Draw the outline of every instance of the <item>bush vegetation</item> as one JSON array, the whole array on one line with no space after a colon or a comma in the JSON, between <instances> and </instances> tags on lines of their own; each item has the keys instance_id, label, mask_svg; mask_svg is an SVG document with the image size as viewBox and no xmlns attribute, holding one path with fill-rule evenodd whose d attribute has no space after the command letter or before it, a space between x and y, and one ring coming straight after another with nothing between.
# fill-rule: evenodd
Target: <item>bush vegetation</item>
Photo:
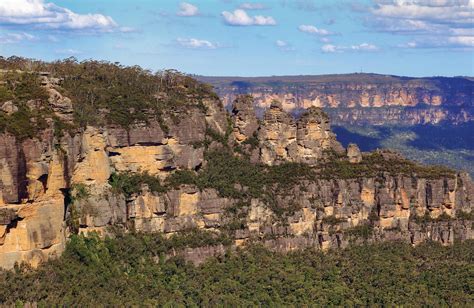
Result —
<instances>
[{"instance_id":1,"label":"bush vegetation","mask_svg":"<svg viewBox=\"0 0 474 308\"><path fill-rule=\"evenodd\" d=\"M166 190L161 184L159 178L148 174L149 173L139 173L125 172L123 173L113 173L109 180L109 184L111 185L113 192L118 193L124 194L127 198L134 194L140 193L142 189L142 185L147 185L150 191L155 192L165 192Z\"/></svg>"},{"instance_id":2,"label":"bush vegetation","mask_svg":"<svg viewBox=\"0 0 474 308\"><path fill-rule=\"evenodd\" d=\"M37 73L0 72L0 106L5 102L10 101L12 105L16 110L8 114L0 109L0 132L6 131L15 136L20 140L36 137L39 131L47 127L46 117L51 116L52 113L47 104L48 94L46 90L41 86ZM31 107L26 104L31 100L35 100L36 110L33 111Z\"/></svg>"},{"instance_id":3,"label":"bush vegetation","mask_svg":"<svg viewBox=\"0 0 474 308\"><path fill-rule=\"evenodd\" d=\"M348 160L335 158L330 160L322 165L320 175L322 178L331 179L345 179L350 178L373 177L383 175L383 173L387 173L391 175L396 175L415 176L428 179L436 179L446 177L453 178L456 172L451 169L441 166L429 166L421 165L411 161L401 158L395 158L385 159L379 152L373 152L364 156L361 162L357 164L350 163Z\"/></svg>"},{"instance_id":4,"label":"bush vegetation","mask_svg":"<svg viewBox=\"0 0 474 308\"><path fill-rule=\"evenodd\" d=\"M98 126L108 124L112 124L127 128L136 123L145 123L151 119L156 119L164 129L163 114L168 112L172 118L177 119L177 114L183 115L190 111L189 107L205 108L203 100L207 98L217 99L216 95L212 90L211 86L201 83L190 77L173 70L160 71L156 73L143 69L138 66L123 66L117 63L88 60L80 62L73 58L52 62L45 62L16 57L6 58L0 57L0 69L25 71L21 73L5 73L3 78L9 82L0 86L0 102L12 98L17 98L23 101L31 99L47 99L47 94L44 89L39 86L38 73L42 71L48 72L50 76L62 79L57 89L72 100L74 111L74 119L76 124L81 127L88 125ZM11 78L11 74L21 76L20 81Z\"/></svg>"},{"instance_id":5,"label":"bush vegetation","mask_svg":"<svg viewBox=\"0 0 474 308\"><path fill-rule=\"evenodd\" d=\"M0 271L0 303L8 305L30 303L37 303L42 306L285 306L472 306L474 302L472 278L474 271L474 241L467 241L447 248L431 242L413 248L408 244L392 243L358 246L326 253L310 250L285 254L275 253L258 246L254 246L211 259L198 267L188 264L181 259L166 257L172 249L178 249L196 241L194 237L166 239L158 234L122 234L114 238L100 239L96 236L73 236L67 246L66 252L59 259L50 261L35 270L28 270L22 266L12 271ZM218 239L206 239L204 243L218 244L223 242Z\"/></svg>"}]
</instances>

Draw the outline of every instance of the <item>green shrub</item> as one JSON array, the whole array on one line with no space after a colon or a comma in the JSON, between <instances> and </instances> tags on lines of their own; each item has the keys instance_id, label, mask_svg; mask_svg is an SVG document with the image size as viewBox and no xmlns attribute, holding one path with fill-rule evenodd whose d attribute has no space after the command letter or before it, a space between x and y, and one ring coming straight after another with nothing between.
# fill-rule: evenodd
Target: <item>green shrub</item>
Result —
<instances>
[{"instance_id":1,"label":"green shrub","mask_svg":"<svg viewBox=\"0 0 474 308\"><path fill-rule=\"evenodd\" d=\"M347 220L342 218L338 218L334 215L329 215L331 216L324 216L322 220L323 224L327 224L333 226L339 224L343 222L346 222Z\"/></svg>"},{"instance_id":2,"label":"green shrub","mask_svg":"<svg viewBox=\"0 0 474 308\"><path fill-rule=\"evenodd\" d=\"M373 234L373 227L371 224L367 223L362 223L354 227L344 230L344 233L348 235L357 239L370 239Z\"/></svg>"},{"instance_id":3,"label":"green shrub","mask_svg":"<svg viewBox=\"0 0 474 308\"><path fill-rule=\"evenodd\" d=\"M474 215L473 211L469 212L467 212L460 210L462 211L456 211L456 218L462 220L474 220Z\"/></svg>"},{"instance_id":4,"label":"green shrub","mask_svg":"<svg viewBox=\"0 0 474 308\"><path fill-rule=\"evenodd\" d=\"M161 184L159 178L148 174L149 173L137 173L126 172L122 173L113 173L109 179L109 183L112 187L112 190L116 193L121 193L128 197L141 192L142 184L146 184L151 192L165 192L166 190Z\"/></svg>"}]
</instances>

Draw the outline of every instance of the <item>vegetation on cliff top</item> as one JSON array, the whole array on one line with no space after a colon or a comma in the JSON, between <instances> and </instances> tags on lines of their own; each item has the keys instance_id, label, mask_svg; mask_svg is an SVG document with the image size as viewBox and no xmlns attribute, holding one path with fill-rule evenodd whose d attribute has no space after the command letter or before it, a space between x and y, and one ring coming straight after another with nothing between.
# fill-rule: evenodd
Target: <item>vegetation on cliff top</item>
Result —
<instances>
[{"instance_id":1,"label":"vegetation on cliff top","mask_svg":"<svg viewBox=\"0 0 474 308\"><path fill-rule=\"evenodd\" d=\"M0 109L0 132L6 131L18 137L20 140L37 136L40 130L44 129L47 125L45 117L52 117L52 113L47 103L48 95L47 91L42 87L38 78L38 74L34 73L29 73L25 74L12 71L7 72L0 72L0 108L5 103L9 102L10 106L4 108L11 109L9 113L4 112ZM34 112L31 107L33 104L36 109Z\"/></svg>"},{"instance_id":2,"label":"vegetation on cliff top","mask_svg":"<svg viewBox=\"0 0 474 308\"><path fill-rule=\"evenodd\" d=\"M407 244L393 243L359 246L325 253L309 250L286 254L275 253L257 246L210 259L197 268L178 257L168 258L167 254L173 249L180 249L187 241L186 237L167 239L158 234L123 234L114 239L108 238L103 241L96 237L73 236L63 256L56 260L52 260L32 271L20 266L14 271L0 271L0 304L11 304L36 303L40 305L81 306L156 306L284 306L288 305L301 306L309 305L328 306L399 306L472 306L474 302L472 278L474 274L474 241L466 241L447 248L435 243L424 244L414 248ZM220 239L203 239L204 243L221 243Z\"/></svg>"},{"instance_id":3,"label":"vegetation on cliff top","mask_svg":"<svg viewBox=\"0 0 474 308\"><path fill-rule=\"evenodd\" d=\"M186 114L191 106L204 109L203 100L207 98L217 99L216 95L212 90L211 86L201 83L190 77L173 70L160 71L156 73L143 69L138 66L123 66L117 63L88 60L80 62L73 58L52 62L45 62L17 57L4 58L0 56L0 67L2 71L0 77L0 104L11 99L15 105L21 105L30 100L47 101L48 93L40 85L39 74L45 72L52 78L57 78L60 82L55 87L64 95L72 99L75 124L80 127L88 125L98 126L110 124L127 128L134 124L147 122L151 119L155 119L166 129L163 120L163 114L169 114L171 118L176 118L178 114ZM6 129L16 135L15 130L9 128L14 118L6 116L0 110L0 117L7 127L0 127L2 130ZM42 118L51 117L45 114Z\"/></svg>"}]
</instances>

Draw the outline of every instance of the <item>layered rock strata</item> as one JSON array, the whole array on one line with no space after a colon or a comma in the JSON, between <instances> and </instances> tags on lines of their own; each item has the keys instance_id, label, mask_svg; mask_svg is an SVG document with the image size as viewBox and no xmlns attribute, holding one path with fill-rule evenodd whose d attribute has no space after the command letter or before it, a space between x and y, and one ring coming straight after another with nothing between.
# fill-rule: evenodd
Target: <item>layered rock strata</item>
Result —
<instances>
[{"instance_id":1,"label":"layered rock strata","mask_svg":"<svg viewBox=\"0 0 474 308\"><path fill-rule=\"evenodd\" d=\"M415 78L370 74L348 74L344 75L292 76L258 77L254 78L224 77L200 77L200 79L213 85L226 106L231 106L235 98L241 94L252 95L255 99L256 108L267 110L275 99L280 101L285 111L294 112L314 106L323 108L328 112L334 124L340 125L356 123L360 125L365 124L377 125L382 124L408 125L427 124L435 124L445 121L452 124L465 123L474 119L474 83L471 79L458 77L450 78L437 77L429 78Z\"/></svg>"},{"instance_id":2,"label":"layered rock strata","mask_svg":"<svg viewBox=\"0 0 474 308\"><path fill-rule=\"evenodd\" d=\"M235 247L258 239L272 249L285 251L308 247L324 249L343 246L362 240L403 240L416 244L428 239L450 245L455 239L473 239L472 220L456 218L459 213L470 214L474 204L474 185L466 174L429 178L381 173L375 177L337 178L331 179L317 178L302 180L285 190L275 192L271 207L266 199L254 197L242 204L241 200L224 197L215 189L183 184L163 192L154 191L142 184L141 191L128 196L116 192L110 182L112 174L146 174L164 180L179 169L197 172L207 164L205 153L209 130L226 138L222 145L210 144L211 148L243 146L255 162L271 166L289 162L307 164L308 168L316 166L330 155L346 155L351 163L358 164L364 157L354 144L345 151L330 130L328 117L318 108L312 108L299 119L294 119L275 101L259 124L250 99L238 98L230 121L219 100L205 100L206 110L194 108L178 119L166 118L166 133L156 121L126 129L118 127L88 127L73 134L56 135L52 124L36 138L20 140L7 133L0 134L0 267L12 268L16 262L26 262L34 266L62 252L71 229L70 220L78 219L77 231L107 233L110 226L119 226L124 229L169 234L195 229L230 233ZM198 263L202 258L223 251L218 246L208 250L187 251L188 258ZM239 217L230 213L238 206ZM416 217L427 217L424 222ZM59 108L58 113L69 109Z\"/></svg>"}]
</instances>

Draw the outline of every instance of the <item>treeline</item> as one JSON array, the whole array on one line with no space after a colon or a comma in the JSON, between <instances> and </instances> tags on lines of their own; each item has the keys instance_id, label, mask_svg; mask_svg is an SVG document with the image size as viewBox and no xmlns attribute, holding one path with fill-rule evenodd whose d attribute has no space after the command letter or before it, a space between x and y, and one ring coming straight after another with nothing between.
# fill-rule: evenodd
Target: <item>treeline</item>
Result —
<instances>
[{"instance_id":1,"label":"treeline","mask_svg":"<svg viewBox=\"0 0 474 308\"><path fill-rule=\"evenodd\" d=\"M63 256L56 260L51 260L34 271L19 266L13 271L0 271L0 303L20 306L26 303L35 303L46 306L230 306L401 306L472 306L474 302L474 288L471 280L474 275L474 241L467 241L447 248L433 242L414 247L400 243L389 243L361 246L324 253L310 249L295 253L283 254L272 252L260 246L253 246L210 259L201 266L196 267L177 257L169 258L169 251L196 242L210 245L224 243L219 237L211 238L194 233L166 239L158 234L120 234L115 238L100 239L96 237L73 236Z\"/></svg>"}]
</instances>

